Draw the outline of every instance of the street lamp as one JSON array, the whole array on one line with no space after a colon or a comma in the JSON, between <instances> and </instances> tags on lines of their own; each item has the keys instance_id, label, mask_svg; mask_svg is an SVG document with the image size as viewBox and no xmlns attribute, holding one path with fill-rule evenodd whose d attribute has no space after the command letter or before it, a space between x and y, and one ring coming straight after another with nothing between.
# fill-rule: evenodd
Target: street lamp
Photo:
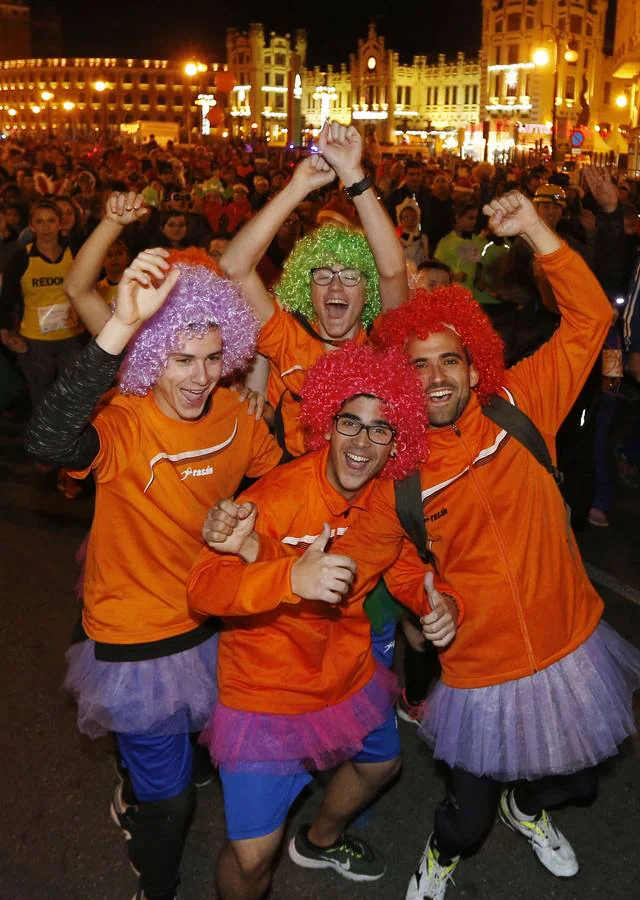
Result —
<instances>
[{"instance_id":1,"label":"street lamp","mask_svg":"<svg viewBox=\"0 0 640 900\"><path fill-rule=\"evenodd\" d=\"M183 70L186 76L191 79L206 72L208 68L206 64L196 61L191 61L186 63ZM188 86L188 96L186 120L187 138L187 143L191 144L192 112L192 87L190 83Z\"/></svg>"},{"instance_id":2,"label":"street lamp","mask_svg":"<svg viewBox=\"0 0 640 900\"><path fill-rule=\"evenodd\" d=\"M557 100L559 81L559 66L561 54L566 62L575 63L579 57L578 52L571 42L567 42L568 34L556 26L543 23L541 27L549 30L553 36L555 47L554 72L552 95L552 103L551 116L552 120L551 143L551 161L555 163L557 148ZM532 59L536 66L543 67L549 64L550 56L546 48L538 48L533 52ZM564 44L564 51L561 50Z\"/></svg>"},{"instance_id":3,"label":"street lamp","mask_svg":"<svg viewBox=\"0 0 640 900\"><path fill-rule=\"evenodd\" d=\"M41 91L40 96L42 100L46 105L47 117L47 127L49 134L51 134L52 128L52 118L51 103L54 99L54 94L46 89Z\"/></svg>"},{"instance_id":4,"label":"street lamp","mask_svg":"<svg viewBox=\"0 0 640 900\"><path fill-rule=\"evenodd\" d=\"M110 88L110 84L101 79L99 79L92 84L94 90L100 95L101 115L101 126L102 138L106 143L107 127L106 98L106 91Z\"/></svg>"},{"instance_id":5,"label":"street lamp","mask_svg":"<svg viewBox=\"0 0 640 900\"><path fill-rule=\"evenodd\" d=\"M65 112L70 113L75 109L76 104L73 101L67 100L62 103L62 107ZM75 131L74 127L73 120L71 120L71 132L73 137L75 137ZM65 126L69 123L65 122Z\"/></svg>"}]
</instances>

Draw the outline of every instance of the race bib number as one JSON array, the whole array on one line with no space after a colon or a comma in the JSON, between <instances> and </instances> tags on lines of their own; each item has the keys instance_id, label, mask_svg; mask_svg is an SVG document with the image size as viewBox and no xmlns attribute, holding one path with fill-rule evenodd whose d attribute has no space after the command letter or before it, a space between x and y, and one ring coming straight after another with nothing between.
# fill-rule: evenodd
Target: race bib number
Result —
<instances>
[{"instance_id":1,"label":"race bib number","mask_svg":"<svg viewBox=\"0 0 640 900\"><path fill-rule=\"evenodd\" d=\"M44 307L37 308L40 333L45 334L60 331L68 330L77 327L78 321L75 312L69 303L62 303Z\"/></svg>"}]
</instances>

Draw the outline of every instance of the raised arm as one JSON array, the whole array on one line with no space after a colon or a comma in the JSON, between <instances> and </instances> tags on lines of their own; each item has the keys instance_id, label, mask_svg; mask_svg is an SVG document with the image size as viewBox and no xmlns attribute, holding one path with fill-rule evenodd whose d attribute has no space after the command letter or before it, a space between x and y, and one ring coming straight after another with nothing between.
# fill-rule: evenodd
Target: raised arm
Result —
<instances>
[{"instance_id":1,"label":"raised arm","mask_svg":"<svg viewBox=\"0 0 640 900\"><path fill-rule=\"evenodd\" d=\"M89 332L94 336L98 334L111 316L110 311L96 288L107 250L120 235L125 226L142 219L147 216L148 210L144 205L143 194L127 193L112 193L106 203L105 216L80 249L64 281L65 292Z\"/></svg>"},{"instance_id":2,"label":"raised arm","mask_svg":"<svg viewBox=\"0 0 640 900\"><path fill-rule=\"evenodd\" d=\"M551 338L531 356L523 360L509 370L507 384L515 388L519 403L544 433L555 434L577 397L599 355L611 323L611 307L599 283L582 258L561 241L539 218L532 203L518 192L512 192L492 202L483 209L490 218L489 225L498 235L513 236L519 234L536 254L536 259L554 294L561 317L560 326Z\"/></svg>"},{"instance_id":3,"label":"raised arm","mask_svg":"<svg viewBox=\"0 0 640 900\"><path fill-rule=\"evenodd\" d=\"M233 239L220 259L221 268L229 278L240 283L246 297L262 326L270 320L275 308L275 301L264 285L256 271L256 267L283 223L297 206L310 193L328 184L335 178L335 174L328 164L317 154L302 161L297 167L291 180L257 215L244 225Z\"/></svg>"},{"instance_id":4,"label":"raised arm","mask_svg":"<svg viewBox=\"0 0 640 900\"><path fill-rule=\"evenodd\" d=\"M90 423L96 405L104 393L110 388L122 360L122 353L142 323L158 310L177 280L178 270L169 270L165 250L143 251L125 271L119 288L116 312L105 324L98 335L65 371L52 387L36 410L28 426L25 443L28 454L44 462L80 470L92 464L100 448L98 434ZM157 288L151 284L151 278L155 279Z\"/></svg>"},{"instance_id":5,"label":"raised arm","mask_svg":"<svg viewBox=\"0 0 640 900\"><path fill-rule=\"evenodd\" d=\"M385 208L378 198L373 185L352 199L353 200L375 259L380 278L380 293L383 310L396 307L406 300L408 293L407 272L404 252L395 232L394 226ZM362 137L354 126L347 127L336 123L326 122L318 140L318 146L323 158L330 164L347 189L365 179L365 173L361 163L363 146Z\"/></svg>"}]
</instances>

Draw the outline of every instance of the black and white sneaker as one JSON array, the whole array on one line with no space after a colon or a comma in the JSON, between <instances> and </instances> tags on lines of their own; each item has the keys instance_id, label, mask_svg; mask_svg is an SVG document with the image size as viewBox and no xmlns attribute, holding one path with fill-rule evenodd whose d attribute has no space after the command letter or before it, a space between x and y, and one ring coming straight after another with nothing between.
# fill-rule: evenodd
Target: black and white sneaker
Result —
<instances>
[{"instance_id":1,"label":"black and white sneaker","mask_svg":"<svg viewBox=\"0 0 640 900\"><path fill-rule=\"evenodd\" d=\"M345 832L331 846L321 848L313 844L308 837L310 825L303 825L291 840L289 846L289 855L293 862L303 867L316 869L331 868L343 877L356 881L372 881L380 879L385 873L386 865L366 842Z\"/></svg>"}]
</instances>

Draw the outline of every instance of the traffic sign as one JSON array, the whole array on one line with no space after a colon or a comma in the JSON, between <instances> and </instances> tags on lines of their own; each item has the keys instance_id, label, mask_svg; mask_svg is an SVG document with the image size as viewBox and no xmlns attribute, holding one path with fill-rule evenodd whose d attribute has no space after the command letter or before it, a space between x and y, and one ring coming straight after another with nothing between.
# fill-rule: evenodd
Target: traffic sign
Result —
<instances>
[{"instance_id":1,"label":"traffic sign","mask_svg":"<svg viewBox=\"0 0 640 900\"><path fill-rule=\"evenodd\" d=\"M584 142L585 138L584 131L577 129L573 129L570 133L570 144L572 148L581 148Z\"/></svg>"}]
</instances>

